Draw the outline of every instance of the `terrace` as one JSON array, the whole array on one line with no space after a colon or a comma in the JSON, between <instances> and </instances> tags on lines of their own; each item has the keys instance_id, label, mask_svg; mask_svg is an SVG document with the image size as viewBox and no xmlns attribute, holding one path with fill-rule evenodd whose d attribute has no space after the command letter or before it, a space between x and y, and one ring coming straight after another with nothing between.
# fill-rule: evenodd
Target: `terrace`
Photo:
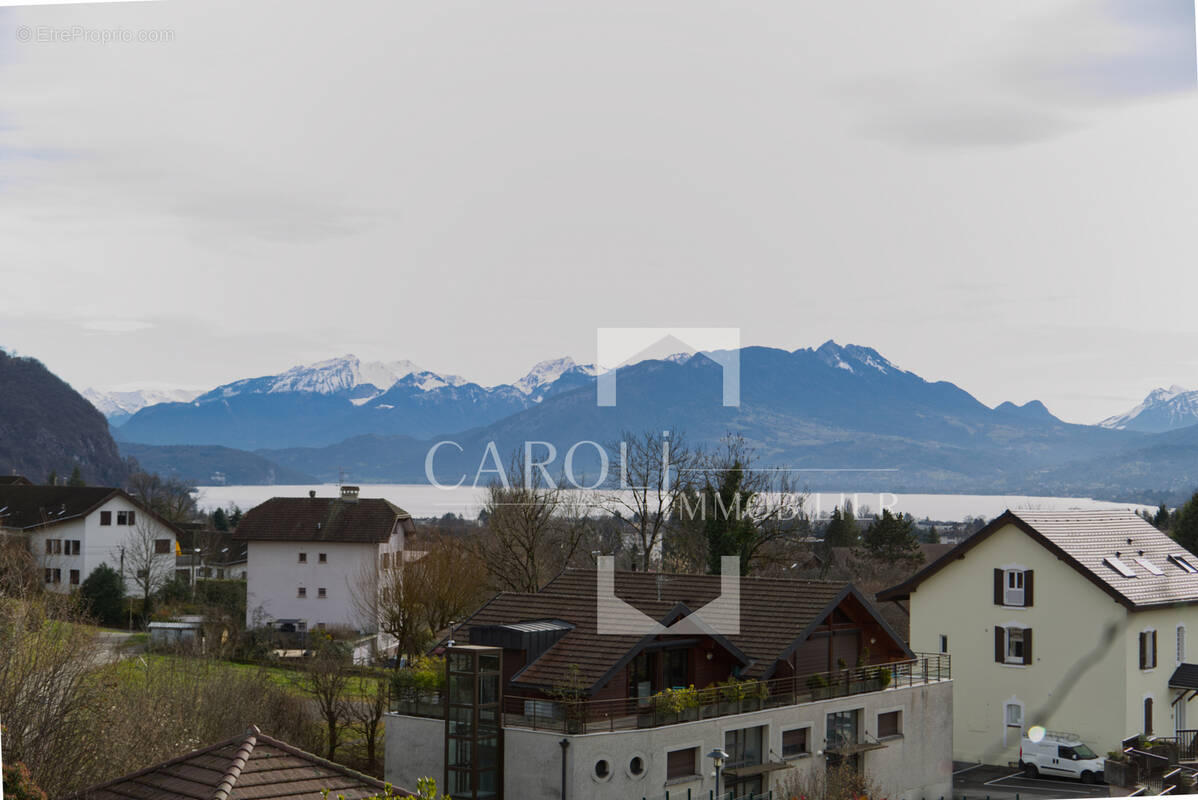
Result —
<instances>
[{"instance_id":1,"label":"terrace","mask_svg":"<svg viewBox=\"0 0 1198 800\"><path fill-rule=\"evenodd\" d=\"M919 654L914 658L765 681L732 681L697 689L668 689L647 698L592 700L563 693L551 698L505 695L502 699L503 727L579 734L652 728L862 694L937 683L951 679L951 660L948 654ZM411 690L393 693L390 711L403 715L441 719L446 717L445 695L440 691Z\"/></svg>"}]
</instances>

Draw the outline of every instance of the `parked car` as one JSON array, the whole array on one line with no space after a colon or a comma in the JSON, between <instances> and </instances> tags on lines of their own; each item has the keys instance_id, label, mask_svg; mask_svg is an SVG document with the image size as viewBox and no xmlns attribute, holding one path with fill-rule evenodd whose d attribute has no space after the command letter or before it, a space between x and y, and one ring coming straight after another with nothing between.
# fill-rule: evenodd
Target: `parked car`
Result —
<instances>
[{"instance_id":1,"label":"parked car","mask_svg":"<svg viewBox=\"0 0 1198 800\"><path fill-rule=\"evenodd\" d=\"M1085 783L1094 783L1103 779L1104 760L1074 734L1046 732L1039 741L1034 741L1024 734L1021 741L1019 764L1029 778L1041 775L1077 778Z\"/></svg>"}]
</instances>

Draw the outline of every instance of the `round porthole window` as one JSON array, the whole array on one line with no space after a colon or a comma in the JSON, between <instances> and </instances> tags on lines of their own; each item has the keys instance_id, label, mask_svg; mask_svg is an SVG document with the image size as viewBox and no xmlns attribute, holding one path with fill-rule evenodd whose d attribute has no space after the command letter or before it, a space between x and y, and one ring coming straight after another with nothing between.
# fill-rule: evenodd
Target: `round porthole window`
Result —
<instances>
[{"instance_id":1,"label":"round porthole window","mask_svg":"<svg viewBox=\"0 0 1198 800\"><path fill-rule=\"evenodd\" d=\"M645 770L645 766L643 758L639 756L635 756L629 761L628 770L631 776L635 777L639 777L643 775Z\"/></svg>"},{"instance_id":2,"label":"round porthole window","mask_svg":"<svg viewBox=\"0 0 1198 800\"><path fill-rule=\"evenodd\" d=\"M594 774L597 780L606 780L610 778L611 773L609 760L605 759L600 759L595 763L594 770Z\"/></svg>"}]
</instances>

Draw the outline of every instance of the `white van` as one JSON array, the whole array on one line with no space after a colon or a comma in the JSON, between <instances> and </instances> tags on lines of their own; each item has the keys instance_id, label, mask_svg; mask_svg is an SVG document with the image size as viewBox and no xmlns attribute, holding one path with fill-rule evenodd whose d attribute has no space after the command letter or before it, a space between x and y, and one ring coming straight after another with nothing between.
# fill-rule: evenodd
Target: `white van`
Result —
<instances>
[{"instance_id":1,"label":"white van","mask_svg":"<svg viewBox=\"0 0 1198 800\"><path fill-rule=\"evenodd\" d=\"M1021 741L1019 764L1029 778L1040 775L1077 778L1086 783L1093 783L1103 779L1104 760L1096 754L1074 734L1047 732L1039 742L1034 742L1025 735Z\"/></svg>"}]
</instances>

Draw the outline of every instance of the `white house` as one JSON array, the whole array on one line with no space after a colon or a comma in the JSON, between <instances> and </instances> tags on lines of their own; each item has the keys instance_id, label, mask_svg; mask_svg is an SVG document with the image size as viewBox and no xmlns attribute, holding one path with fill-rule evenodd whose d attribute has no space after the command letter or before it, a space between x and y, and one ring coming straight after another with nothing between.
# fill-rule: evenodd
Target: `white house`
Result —
<instances>
[{"instance_id":1,"label":"white house","mask_svg":"<svg viewBox=\"0 0 1198 800\"><path fill-rule=\"evenodd\" d=\"M300 631L337 626L363 631L375 631L374 621L363 619L355 599L367 577L402 561L406 534L415 530L410 514L383 499L358 497L358 487L343 486L340 497L326 497L272 498L246 513L234 533L234 540L247 544L247 626L253 627L286 620Z\"/></svg>"},{"instance_id":2,"label":"white house","mask_svg":"<svg viewBox=\"0 0 1198 800\"><path fill-rule=\"evenodd\" d=\"M161 556L161 573L168 578L173 569L178 531L174 526L121 489L109 487L36 486L23 481L10 480L0 484L0 531L24 537L41 570L46 590L65 592L76 590L93 570L104 563L119 571L124 567L127 593L138 593L134 570ZM131 553L137 549L147 554L136 559Z\"/></svg>"},{"instance_id":3,"label":"white house","mask_svg":"<svg viewBox=\"0 0 1198 800\"><path fill-rule=\"evenodd\" d=\"M1077 734L1098 753L1116 749L1124 738L1141 733L1172 736L1188 727L1188 706L1198 687L1198 669L1189 664L1189 638L1198 632L1198 559L1132 511L1007 512L903 583L881 593L878 599L909 603L911 645L916 649L952 653L954 672L954 756L959 760L1005 763L1017 759L1022 733L1033 725Z\"/></svg>"}]
</instances>

